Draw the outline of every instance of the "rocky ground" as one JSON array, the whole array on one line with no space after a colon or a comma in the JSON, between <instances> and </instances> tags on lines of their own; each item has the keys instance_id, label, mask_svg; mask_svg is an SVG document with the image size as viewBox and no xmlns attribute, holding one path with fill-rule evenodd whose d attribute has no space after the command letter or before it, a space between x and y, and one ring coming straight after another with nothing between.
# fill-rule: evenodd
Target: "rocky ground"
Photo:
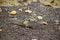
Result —
<instances>
[{"instance_id":1,"label":"rocky ground","mask_svg":"<svg viewBox=\"0 0 60 40\"><path fill-rule=\"evenodd\" d=\"M55 8L46 6L43 5L38 2L33 2L35 3L32 3L27 6L20 6L6 7L0 7L1 11L0 12L0 40L60 40L60 33L59 20L60 20L59 17L60 9L59 8ZM14 11L14 12L13 13L13 11Z\"/></svg>"}]
</instances>

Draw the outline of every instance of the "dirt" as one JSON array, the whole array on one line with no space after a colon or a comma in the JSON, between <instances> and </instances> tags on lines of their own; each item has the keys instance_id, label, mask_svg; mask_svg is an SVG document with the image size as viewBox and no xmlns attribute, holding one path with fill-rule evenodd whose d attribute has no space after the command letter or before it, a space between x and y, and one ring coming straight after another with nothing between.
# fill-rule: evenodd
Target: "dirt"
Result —
<instances>
[{"instance_id":1,"label":"dirt","mask_svg":"<svg viewBox=\"0 0 60 40\"><path fill-rule=\"evenodd\" d=\"M6 7L1 7L0 8L2 8L2 10L4 11L0 12L1 17L0 15L0 27L2 30L2 32L0 32L0 40L60 40L59 36L60 38L60 36L59 22L57 22L56 20L60 21L58 20L60 20L59 18L60 12L60 8L56 8L45 6L38 2L33 2L35 3L32 3L27 6L22 6L24 7L20 6ZM10 15L9 12L12 11L15 10L17 11L17 14L15 15ZM24 25L21 23L25 20L29 21L29 23L25 25ZM30 13L24 11L26 10L28 10L26 9L33 11ZM37 16L40 16L44 18L42 19L38 19ZM36 14L36 16L33 16L31 15ZM22 9L22 11L21 11L18 9ZM32 19L32 21L29 20ZM47 25L46 23L47 21ZM29 26L26 26L27 25Z\"/></svg>"}]
</instances>

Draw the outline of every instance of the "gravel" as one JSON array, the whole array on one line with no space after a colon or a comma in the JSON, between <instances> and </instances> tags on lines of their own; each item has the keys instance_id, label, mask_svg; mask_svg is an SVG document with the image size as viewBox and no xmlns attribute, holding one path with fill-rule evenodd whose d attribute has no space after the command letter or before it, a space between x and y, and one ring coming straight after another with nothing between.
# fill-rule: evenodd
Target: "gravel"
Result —
<instances>
[{"instance_id":1,"label":"gravel","mask_svg":"<svg viewBox=\"0 0 60 40\"><path fill-rule=\"evenodd\" d=\"M60 38L60 29L58 29L59 24L56 24L55 20L59 20L59 17L60 9L58 9L50 7L45 6L37 2L33 2L35 3L31 3L30 5L21 7L20 6L6 7L1 7L3 11L0 13L0 15L4 15L0 17L0 27L2 30L2 32L0 32L0 40L60 40L59 36ZM14 16L12 17L8 16L10 15L8 12L13 10L16 10L17 12L17 14L16 15L12 15L10 16ZM21 23L25 20L26 20L30 22L28 25L29 26L25 26ZM29 10L28 9L32 11L33 12L29 13L24 12L25 10ZM31 21L29 20L31 17L37 20L38 21ZM42 19L37 19L36 17L38 16L41 16L44 18ZM32 16L32 14L36 14L37 16L35 17ZM47 22L47 25L43 23L41 22ZM19 11L20 7L22 10L22 11ZM32 20L33 20L33 19L32 18Z\"/></svg>"}]
</instances>

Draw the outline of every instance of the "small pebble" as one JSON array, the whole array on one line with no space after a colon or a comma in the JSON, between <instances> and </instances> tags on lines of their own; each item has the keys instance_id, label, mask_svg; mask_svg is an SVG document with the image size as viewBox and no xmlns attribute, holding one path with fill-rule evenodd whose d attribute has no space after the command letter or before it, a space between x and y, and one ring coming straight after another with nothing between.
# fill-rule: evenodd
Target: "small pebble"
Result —
<instances>
[{"instance_id":1,"label":"small pebble","mask_svg":"<svg viewBox=\"0 0 60 40\"><path fill-rule=\"evenodd\" d=\"M31 39L34 40L38 40L36 39Z\"/></svg>"},{"instance_id":2,"label":"small pebble","mask_svg":"<svg viewBox=\"0 0 60 40\"><path fill-rule=\"evenodd\" d=\"M59 22L59 20L54 20L55 22Z\"/></svg>"},{"instance_id":3,"label":"small pebble","mask_svg":"<svg viewBox=\"0 0 60 40\"><path fill-rule=\"evenodd\" d=\"M46 25L49 23L45 22L41 22Z\"/></svg>"},{"instance_id":4,"label":"small pebble","mask_svg":"<svg viewBox=\"0 0 60 40\"><path fill-rule=\"evenodd\" d=\"M43 19L43 17L41 16L37 16L38 19Z\"/></svg>"},{"instance_id":5,"label":"small pebble","mask_svg":"<svg viewBox=\"0 0 60 40\"><path fill-rule=\"evenodd\" d=\"M53 20L57 23L54 24L59 24L59 20Z\"/></svg>"},{"instance_id":6,"label":"small pebble","mask_svg":"<svg viewBox=\"0 0 60 40\"><path fill-rule=\"evenodd\" d=\"M2 12L2 9L0 7L0 12Z\"/></svg>"},{"instance_id":7,"label":"small pebble","mask_svg":"<svg viewBox=\"0 0 60 40\"><path fill-rule=\"evenodd\" d=\"M22 9L19 9L19 11L22 11Z\"/></svg>"},{"instance_id":8,"label":"small pebble","mask_svg":"<svg viewBox=\"0 0 60 40\"><path fill-rule=\"evenodd\" d=\"M0 33L2 30L3 29L0 29Z\"/></svg>"},{"instance_id":9,"label":"small pebble","mask_svg":"<svg viewBox=\"0 0 60 40\"><path fill-rule=\"evenodd\" d=\"M28 26L29 21L24 21L23 24L24 26Z\"/></svg>"},{"instance_id":10,"label":"small pebble","mask_svg":"<svg viewBox=\"0 0 60 40\"><path fill-rule=\"evenodd\" d=\"M17 13L14 9L14 11L9 12L9 14L13 14L12 15L18 14Z\"/></svg>"},{"instance_id":11,"label":"small pebble","mask_svg":"<svg viewBox=\"0 0 60 40\"><path fill-rule=\"evenodd\" d=\"M29 13L33 12L30 10L25 10L25 12Z\"/></svg>"}]
</instances>

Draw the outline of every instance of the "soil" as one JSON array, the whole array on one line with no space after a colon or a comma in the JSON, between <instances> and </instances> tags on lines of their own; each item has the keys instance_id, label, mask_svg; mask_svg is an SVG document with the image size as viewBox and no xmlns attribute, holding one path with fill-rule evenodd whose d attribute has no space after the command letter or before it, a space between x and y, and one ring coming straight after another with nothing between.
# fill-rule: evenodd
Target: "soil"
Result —
<instances>
[{"instance_id":1,"label":"soil","mask_svg":"<svg viewBox=\"0 0 60 40\"><path fill-rule=\"evenodd\" d=\"M59 21L60 19L59 17L60 13L60 8L56 8L45 6L38 2L34 2L32 3L27 6L18 6L8 7L0 7L1 8L2 8L2 10L4 11L0 12L0 29L2 29L2 31L0 33L0 40L60 40L60 35L59 22L58 23L57 20ZM21 23L25 20L29 19L29 18L33 19L33 21L29 21L29 24L24 25ZM16 15L11 15L8 13L14 10L18 12L17 13ZM28 10L26 9L33 11L30 13L24 11L26 10ZM41 16L44 18L42 19L38 19L37 16ZM38 15L34 17L35 16L31 16L34 14ZM18 9L22 9L22 11L20 10ZM47 21L47 25L46 23ZM44 22L44 23L43 24L43 22ZM27 25L29 26L26 26Z\"/></svg>"}]
</instances>

